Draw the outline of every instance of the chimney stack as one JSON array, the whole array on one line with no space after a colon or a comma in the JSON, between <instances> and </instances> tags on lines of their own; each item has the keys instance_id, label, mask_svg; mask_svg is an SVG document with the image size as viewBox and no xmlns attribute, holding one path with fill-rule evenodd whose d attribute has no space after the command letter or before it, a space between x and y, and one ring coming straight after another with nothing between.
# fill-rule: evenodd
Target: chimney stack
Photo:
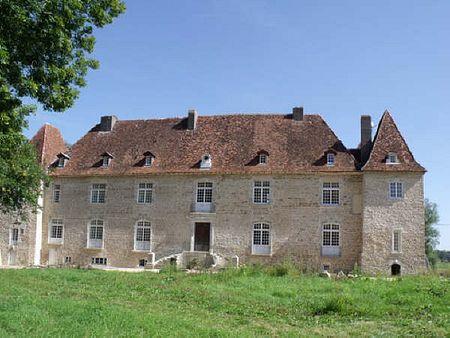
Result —
<instances>
[{"instance_id":1,"label":"chimney stack","mask_svg":"<svg viewBox=\"0 0 450 338\"><path fill-rule=\"evenodd\" d=\"M190 109L189 111L188 109L187 127L188 130L194 130L196 127L197 119L198 115L196 110L192 109Z\"/></svg>"},{"instance_id":2,"label":"chimney stack","mask_svg":"<svg viewBox=\"0 0 450 338\"><path fill-rule=\"evenodd\" d=\"M113 116L103 116L101 117L100 126L99 130L102 131L107 132L112 131L113 128L118 119L116 116L112 115Z\"/></svg>"},{"instance_id":3,"label":"chimney stack","mask_svg":"<svg viewBox=\"0 0 450 338\"><path fill-rule=\"evenodd\" d=\"M372 127L371 116L369 115L362 115L361 118L361 141L360 145L361 153L361 161L363 165L366 163L370 155L372 144Z\"/></svg>"},{"instance_id":4,"label":"chimney stack","mask_svg":"<svg viewBox=\"0 0 450 338\"><path fill-rule=\"evenodd\" d=\"M303 107L294 107L292 110L292 116L293 120L298 121L303 121L304 110Z\"/></svg>"}]
</instances>

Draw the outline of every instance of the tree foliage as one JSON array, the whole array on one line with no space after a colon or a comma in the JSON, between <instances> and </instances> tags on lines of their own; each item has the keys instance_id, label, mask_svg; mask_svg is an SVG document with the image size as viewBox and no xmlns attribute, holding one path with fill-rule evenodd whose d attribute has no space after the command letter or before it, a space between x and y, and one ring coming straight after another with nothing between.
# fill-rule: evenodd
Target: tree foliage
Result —
<instances>
[{"instance_id":1,"label":"tree foliage","mask_svg":"<svg viewBox=\"0 0 450 338\"><path fill-rule=\"evenodd\" d=\"M436 203L431 202L427 199L425 199L425 248L426 254L431 265L434 266L438 260L437 255L435 251L436 246L439 244L439 231L433 226L439 222L439 215Z\"/></svg>"},{"instance_id":2,"label":"tree foliage","mask_svg":"<svg viewBox=\"0 0 450 338\"><path fill-rule=\"evenodd\" d=\"M126 9L124 3L120 0L0 0L0 171L0 210L5 211L17 210L28 204L35 205L40 191L40 182L45 176L43 170L39 168L34 151L22 133L27 124L26 119L35 108L23 104L23 98L28 97L34 99L42 105L44 109L51 111L63 111L72 106L79 94L79 88L86 85L85 78L89 69L96 69L99 63L89 55L94 51L95 39L93 33L96 27L101 28L110 23Z\"/></svg>"}]
</instances>

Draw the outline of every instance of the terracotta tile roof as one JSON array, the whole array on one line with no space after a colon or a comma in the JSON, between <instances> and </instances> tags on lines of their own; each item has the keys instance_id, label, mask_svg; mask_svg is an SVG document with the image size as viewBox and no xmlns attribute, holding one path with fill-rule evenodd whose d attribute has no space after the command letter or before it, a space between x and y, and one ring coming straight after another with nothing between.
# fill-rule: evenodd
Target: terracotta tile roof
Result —
<instances>
[{"instance_id":1,"label":"terracotta tile roof","mask_svg":"<svg viewBox=\"0 0 450 338\"><path fill-rule=\"evenodd\" d=\"M30 142L36 147L37 151L38 161L43 167L47 167L56 160L56 155L61 152L64 152L66 149L63 138L59 130L47 123L43 125L33 137Z\"/></svg>"},{"instance_id":2,"label":"terracotta tile roof","mask_svg":"<svg viewBox=\"0 0 450 338\"><path fill-rule=\"evenodd\" d=\"M81 138L71 149L69 160L64 168L58 168L51 174L57 176L89 176L134 175L158 173L284 173L356 171L354 158L319 115L305 115L303 121L293 121L291 115L247 115L199 116L195 130L187 130L187 119L175 118L156 120L138 120L116 121L112 132L101 132L98 125ZM204 154L210 154L212 159L212 168L208 170L200 170L200 160ZM331 148L336 151L335 166L327 168L325 152ZM98 167L102 156L106 151L114 157L107 168ZM259 151L266 151L269 155L267 164L257 164L257 156ZM154 161L150 167L143 166L146 151L155 156Z\"/></svg>"},{"instance_id":3,"label":"terracotta tile roof","mask_svg":"<svg viewBox=\"0 0 450 338\"><path fill-rule=\"evenodd\" d=\"M387 110L383 115L379 124L378 129L373 142L373 145L369 159L362 169L364 171L407 171L426 172L425 168L416 162L407 144L396 125L390 113ZM399 161L399 164L386 164L386 159L389 152L396 153Z\"/></svg>"}]
</instances>

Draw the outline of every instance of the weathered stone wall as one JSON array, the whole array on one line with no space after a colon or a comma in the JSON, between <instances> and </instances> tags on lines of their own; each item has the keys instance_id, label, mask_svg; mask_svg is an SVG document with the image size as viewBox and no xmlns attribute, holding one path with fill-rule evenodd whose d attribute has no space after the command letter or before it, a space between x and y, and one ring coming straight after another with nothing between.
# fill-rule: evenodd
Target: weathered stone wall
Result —
<instances>
[{"instance_id":1,"label":"weathered stone wall","mask_svg":"<svg viewBox=\"0 0 450 338\"><path fill-rule=\"evenodd\" d=\"M391 264L398 263L401 267L401 273L417 273L425 270L425 255L424 240L425 232L423 194L423 173L365 173L363 180L363 226L362 267L364 271L376 274L391 274ZM400 199L390 199L389 194L389 185L391 181L403 182L404 198ZM392 246L393 230L401 230L401 253L393 253Z\"/></svg>"},{"instance_id":2,"label":"weathered stone wall","mask_svg":"<svg viewBox=\"0 0 450 338\"><path fill-rule=\"evenodd\" d=\"M23 219L17 216L19 215L13 213L5 214L0 213L0 265L9 265L28 266L33 264L35 244L35 234L36 214L29 212L27 214L27 219ZM10 232L12 228L19 228L18 242L17 245L10 245Z\"/></svg>"},{"instance_id":3,"label":"weathered stone wall","mask_svg":"<svg viewBox=\"0 0 450 338\"><path fill-rule=\"evenodd\" d=\"M288 176L244 176L224 175L204 176L166 175L146 177L74 178L56 178L54 184L61 184L61 203L51 203L52 192L50 186L45 195L45 209L43 221L43 239L42 262L48 262L49 248L58 253L58 262L62 263L66 255L72 257L72 263L78 265L90 264L91 257L108 257L108 265L120 267L137 267L139 259L147 258L148 253L133 251L135 223L141 219L150 220L152 228L151 248L157 259L192 249L195 222L211 222L211 250L215 253L226 257L239 256L241 263L279 261L288 258L313 269L319 269L324 265L329 265L332 270L351 270L356 262L360 264L362 233L361 197L362 175L358 174L323 175L315 174ZM341 255L337 257L321 257L321 225L328 222L340 223L341 229ZM252 227L253 223L262 221L271 223L272 254L268 256L251 255ZM191 213L191 205L195 200L195 189L197 181L210 181L214 183L213 198L216 213ZM93 218L105 221L105 233L104 248L100 250L86 249L88 224ZM337 206L321 206L321 189L323 181L339 181L341 188L341 204ZM272 196L270 205L257 205L252 202L253 180L262 179L271 181ZM64 220L64 245L48 245L48 225L51 218L60 218ZM153 182L153 204L141 205L136 202L137 187L139 182ZM106 204L90 204L90 188L93 183L107 183Z\"/></svg>"}]
</instances>

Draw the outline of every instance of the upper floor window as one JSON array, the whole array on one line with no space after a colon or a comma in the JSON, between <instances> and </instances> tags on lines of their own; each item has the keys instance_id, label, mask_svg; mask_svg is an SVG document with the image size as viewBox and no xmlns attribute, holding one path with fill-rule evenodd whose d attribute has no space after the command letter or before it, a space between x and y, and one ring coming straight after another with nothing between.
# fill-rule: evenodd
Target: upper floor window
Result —
<instances>
[{"instance_id":1,"label":"upper floor window","mask_svg":"<svg viewBox=\"0 0 450 338\"><path fill-rule=\"evenodd\" d=\"M393 152L389 152L386 159L386 163L389 164L398 164L399 162L397 154Z\"/></svg>"},{"instance_id":2,"label":"upper floor window","mask_svg":"<svg viewBox=\"0 0 450 338\"><path fill-rule=\"evenodd\" d=\"M257 204L266 204L270 203L270 182L268 181L254 181L253 192L253 202Z\"/></svg>"},{"instance_id":3,"label":"upper floor window","mask_svg":"<svg viewBox=\"0 0 450 338\"><path fill-rule=\"evenodd\" d=\"M61 186L58 184L54 184L53 187L53 201L54 203L58 203L60 202L61 190Z\"/></svg>"},{"instance_id":4,"label":"upper floor window","mask_svg":"<svg viewBox=\"0 0 450 338\"><path fill-rule=\"evenodd\" d=\"M324 182L322 188L322 204L325 205L339 205L340 201L340 190L339 183L337 182Z\"/></svg>"},{"instance_id":5,"label":"upper floor window","mask_svg":"<svg viewBox=\"0 0 450 338\"><path fill-rule=\"evenodd\" d=\"M339 224L324 224L322 228L322 255L329 256L335 256L340 254L340 228Z\"/></svg>"},{"instance_id":6,"label":"upper floor window","mask_svg":"<svg viewBox=\"0 0 450 338\"><path fill-rule=\"evenodd\" d=\"M212 166L212 159L210 154L206 154L204 155L203 155L201 160L200 163L200 169L210 169Z\"/></svg>"},{"instance_id":7,"label":"upper floor window","mask_svg":"<svg viewBox=\"0 0 450 338\"><path fill-rule=\"evenodd\" d=\"M110 153L106 152L101 155L102 157L102 161L101 166L104 168L109 167L110 164L113 157Z\"/></svg>"},{"instance_id":8,"label":"upper floor window","mask_svg":"<svg viewBox=\"0 0 450 338\"><path fill-rule=\"evenodd\" d=\"M155 156L150 152L148 151L143 154L144 155L144 159L143 166L148 167L152 166L154 159Z\"/></svg>"},{"instance_id":9,"label":"upper floor window","mask_svg":"<svg viewBox=\"0 0 450 338\"><path fill-rule=\"evenodd\" d=\"M92 220L89 226L88 237L88 248L95 248L99 249L103 248L104 228L104 224L103 220Z\"/></svg>"},{"instance_id":10,"label":"upper floor window","mask_svg":"<svg viewBox=\"0 0 450 338\"><path fill-rule=\"evenodd\" d=\"M57 156L58 158L56 166L59 168L61 168L65 166L66 160L68 160L70 158L67 154L61 153L60 152Z\"/></svg>"},{"instance_id":11,"label":"upper floor window","mask_svg":"<svg viewBox=\"0 0 450 338\"><path fill-rule=\"evenodd\" d=\"M147 204L152 203L152 198L153 184L151 183L139 183L138 188L138 193L137 195L138 199L138 203L143 203Z\"/></svg>"},{"instance_id":12,"label":"upper floor window","mask_svg":"<svg viewBox=\"0 0 450 338\"><path fill-rule=\"evenodd\" d=\"M106 191L106 184L92 184L91 195L91 203L105 203Z\"/></svg>"},{"instance_id":13,"label":"upper floor window","mask_svg":"<svg viewBox=\"0 0 450 338\"><path fill-rule=\"evenodd\" d=\"M139 250L150 251L151 246L151 227L150 222L142 220L137 222L135 228L135 244L134 248L135 250Z\"/></svg>"},{"instance_id":14,"label":"upper floor window","mask_svg":"<svg viewBox=\"0 0 450 338\"><path fill-rule=\"evenodd\" d=\"M11 228L10 231L10 237L9 244L12 245L17 245L19 240L19 229L17 228Z\"/></svg>"},{"instance_id":15,"label":"upper floor window","mask_svg":"<svg viewBox=\"0 0 450 338\"><path fill-rule=\"evenodd\" d=\"M258 164L267 164L268 157L267 154L263 153L261 153L260 155L259 153L258 160Z\"/></svg>"},{"instance_id":16,"label":"upper floor window","mask_svg":"<svg viewBox=\"0 0 450 338\"><path fill-rule=\"evenodd\" d=\"M401 251L401 230L395 230L393 231L392 242L392 252L396 253L400 253Z\"/></svg>"},{"instance_id":17,"label":"upper floor window","mask_svg":"<svg viewBox=\"0 0 450 338\"><path fill-rule=\"evenodd\" d=\"M63 242L63 237L64 229L63 220L61 219L52 219L50 224L49 225L49 243L52 244L62 244Z\"/></svg>"},{"instance_id":18,"label":"upper floor window","mask_svg":"<svg viewBox=\"0 0 450 338\"><path fill-rule=\"evenodd\" d=\"M252 238L252 254L271 254L271 241L270 228L270 224L266 223L256 223L253 225Z\"/></svg>"},{"instance_id":19,"label":"upper floor window","mask_svg":"<svg viewBox=\"0 0 450 338\"><path fill-rule=\"evenodd\" d=\"M197 184L197 188L196 199L197 203L212 203L212 195L213 183L211 182L200 182Z\"/></svg>"},{"instance_id":20,"label":"upper floor window","mask_svg":"<svg viewBox=\"0 0 450 338\"><path fill-rule=\"evenodd\" d=\"M403 184L400 182L390 182L389 185L389 194L390 198L394 199L398 199L403 198Z\"/></svg>"},{"instance_id":21,"label":"upper floor window","mask_svg":"<svg viewBox=\"0 0 450 338\"><path fill-rule=\"evenodd\" d=\"M335 164L335 154L333 153L327 153L327 166L334 166Z\"/></svg>"}]
</instances>

